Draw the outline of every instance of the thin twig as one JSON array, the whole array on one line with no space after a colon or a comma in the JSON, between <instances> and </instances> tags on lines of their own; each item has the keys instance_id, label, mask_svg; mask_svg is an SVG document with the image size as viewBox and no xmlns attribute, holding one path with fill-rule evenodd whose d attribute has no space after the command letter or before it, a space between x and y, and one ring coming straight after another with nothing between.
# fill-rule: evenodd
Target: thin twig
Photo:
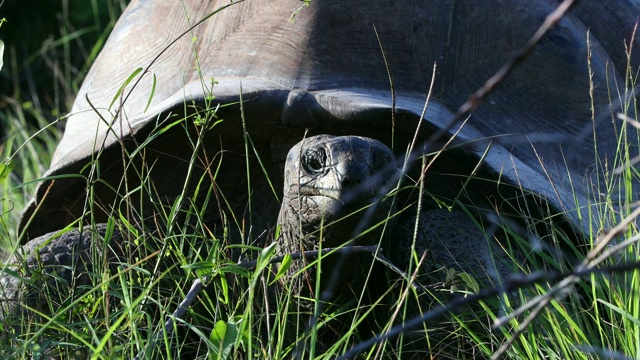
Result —
<instances>
[{"instance_id":1,"label":"thin twig","mask_svg":"<svg viewBox=\"0 0 640 360\"><path fill-rule=\"evenodd\" d=\"M507 279L504 286L494 288L482 291L474 295L465 295L447 303L438 306L432 310L406 321L402 324L394 327L384 334L378 335L354 345L354 346L337 359L349 359L378 343L395 337L423 323L434 320L446 314L453 313L471 304L500 295L508 294L522 288L548 282L557 283L571 277L579 278L595 274L604 274L608 275L616 273L623 273L632 270L640 269L640 261L635 261L606 267L578 270L567 272L559 272L537 273L531 276L512 276Z\"/></svg>"},{"instance_id":2,"label":"thin twig","mask_svg":"<svg viewBox=\"0 0 640 360\"><path fill-rule=\"evenodd\" d=\"M597 241L595 245L576 268L575 272L563 278L546 293L538 296L521 306L513 312L494 321L494 327L499 327L528 310L534 308L531 314L526 317L518 327L511 337L496 351L492 357L494 359L500 358L535 319L544 307L548 305L552 299L557 298L568 293L572 286L580 280L582 275L596 269L598 265L606 259L630 245L640 240L640 236L634 236L613 247L608 247L614 237L622 233L628 229L630 223L636 220L640 214L640 206L606 234Z\"/></svg>"},{"instance_id":3,"label":"thin twig","mask_svg":"<svg viewBox=\"0 0 640 360\"><path fill-rule=\"evenodd\" d=\"M486 81L484 85L473 94L470 97L463 105L459 107L452 119L425 141L423 149L428 149L439 139L450 131L459 120L476 109L483 101L490 92L509 74L530 55L536 45L549 30L559 22L573 4L575 0L565 0L551 13L546 17L544 22L537 30L522 49L508 60L493 76ZM448 306L428 312L426 315L411 320L400 326L395 328L384 334L364 342L359 343L346 353L342 358L347 358L364 350L381 340L398 335L399 331L403 331L407 328L418 325L432 317L436 317L452 310L446 310ZM481 300L487 296L494 296L496 289L492 295L484 295L480 294L456 301L450 303L454 309L464 304L467 304L469 299ZM450 142L443 146L441 150L444 150ZM430 166L433 160L426 166Z\"/></svg>"},{"instance_id":4,"label":"thin twig","mask_svg":"<svg viewBox=\"0 0 640 360\"><path fill-rule=\"evenodd\" d=\"M438 129L425 143L425 149L429 148L441 137L450 131L455 125L460 120L466 115L474 111L484 100L489 93L500 83L520 64L531 54L534 48L542 38L551 28L556 25L573 4L575 0L565 0L551 13L548 15L543 23L537 30L524 47L507 61L492 77L487 80L483 86L470 96L470 97L463 105L459 107L453 118L444 126Z\"/></svg>"},{"instance_id":5,"label":"thin twig","mask_svg":"<svg viewBox=\"0 0 640 360\"><path fill-rule=\"evenodd\" d=\"M428 289L420 283L415 281L415 277L410 275L404 271L399 268L389 260L381 253L383 249L379 249L381 250L374 256L376 260L384 265L389 269L399 275L404 279L407 280L412 287L421 294L428 293ZM418 264L423 263L420 260Z\"/></svg>"},{"instance_id":6,"label":"thin twig","mask_svg":"<svg viewBox=\"0 0 640 360\"><path fill-rule=\"evenodd\" d=\"M199 279L196 279L193 283L189 291L186 295L184 300L180 303L178 307L164 325L164 332L158 332L146 346L136 356L133 360L138 360L144 356L146 349L152 347L163 335L163 333L168 335L171 334L174 328L174 320L182 318L185 314L188 308L193 302L202 290L204 286L203 281ZM208 282L205 276L204 282Z\"/></svg>"}]
</instances>

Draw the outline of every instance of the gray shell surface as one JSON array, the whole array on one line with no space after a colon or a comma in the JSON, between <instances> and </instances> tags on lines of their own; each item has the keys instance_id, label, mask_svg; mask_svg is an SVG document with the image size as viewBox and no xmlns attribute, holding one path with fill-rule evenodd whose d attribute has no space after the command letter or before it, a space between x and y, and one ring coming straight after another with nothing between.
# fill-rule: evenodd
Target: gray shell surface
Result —
<instances>
[{"instance_id":1,"label":"gray shell surface","mask_svg":"<svg viewBox=\"0 0 640 360\"><path fill-rule=\"evenodd\" d=\"M434 67L437 63L433 96L428 105L420 138L425 139L436 129L444 126L458 107L524 45L559 2L548 0L493 0L491 6L479 6L473 1L356 0L312 1L308 7L294 0L249 0L242 2L189 0L185 1L133 0L122 16L82 85L50 168L25 213L21 225L30 239L68 224L90 206L85 202L87 181L76 176L51 179L64 174L89 173L88 162L101 158L100 181L113 185L122 179L121 144L128 150L143 142L164 118L214 97L217 103L237 102L242 94L247 130L258 148L268 149L275 136L297 142L306 128L313 133L348 133L375 137L403 152L403 143L392 138L411 139L423 110ZM481 104L458 133L454 144L466 144L464 151L506 181L542 196L580 228L587 230L586 206L595 206L600 200L594 188L615 154L621 122L612 119L609 96L614 93L614 108L619 105L617 89L623 85L626 66L625 43L638 49L639 41L629 44L640 7L637 0L579 2L543 39L523 65L519 67ZM219 110L226 123L214 130L213 141L218 150L243 149L239 103ZM180 181L178 164L168 161L155 164L159 196L173 197L162 189L172 189ZM185 140L175 136L162 139L155 151L188 159L189 149L175 145ZM110 108L115 95L136 68L149 68L135 88L132 81ZM199 19L222 7L227 7L179 38ZM219 182L223 185L238 177L232 165ZM110 204L114 195L97 192L101 205ZM637 137L630 135L631 154L637 154ZM391 111L394 98L396 118L392 125ZM590 97L589 70L595 87ZM394 82L393 100L387 68ZM634 55L631 66L636 69L640 61ZM273 202L277 212L276 196L264 202ZM593 100L596 122L591 118ZM238 185L238 193L248 187ZM586 42L589 30L590 52Z\"/></svg>"}]
</instances>

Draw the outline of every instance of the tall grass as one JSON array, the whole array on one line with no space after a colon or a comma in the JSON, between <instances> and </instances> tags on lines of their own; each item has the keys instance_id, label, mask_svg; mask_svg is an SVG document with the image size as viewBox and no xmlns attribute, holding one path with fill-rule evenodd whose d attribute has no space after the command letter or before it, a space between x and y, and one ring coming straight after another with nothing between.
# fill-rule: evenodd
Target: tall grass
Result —
<instances>
[{"instance_id":1,"label":"tall grass","mask_svg":"<svg viewBox=\"0 0 640 360\"><path fill-rule=\"evenodd\" d=\"M69 112L72 103L86 73L106 40L118 17L126 5L126 1L112 0L101 2L91 1L84 4L64 0L57 4L42 5L43 14L33 13L36 18L44 15L44 20L34 25L34 18L25 16L20 5L7 5L0 9L8 17L2 27L2 37L5 44L4 65L0 74L3 93L0 102L0 161L4 166L6 179L0 174L0 191L2 198L0 205L1 222L0 239L0 248L4 249L17 238L15 232L18 218L25 204L32 196L35 186L31 181L40 177L48 167L51 157L64 129L64 120L61 116ZM4 12L7 6L12 11Z\"/></svg>"}]
</instances>

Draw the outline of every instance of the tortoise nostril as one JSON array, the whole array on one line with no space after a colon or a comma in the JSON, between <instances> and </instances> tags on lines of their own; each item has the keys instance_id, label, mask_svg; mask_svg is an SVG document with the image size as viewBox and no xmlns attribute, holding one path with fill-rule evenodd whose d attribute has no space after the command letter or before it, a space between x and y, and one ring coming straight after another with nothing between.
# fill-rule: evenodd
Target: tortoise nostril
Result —
<instances>
[{"instance_id":1,"label":"tortoise nostril","mask_svg":"<svg viewBox=\"0 0 640 360\"><path fill-rule=\"evenodd\" d=\"M357 178L345 177L342 183L344 188L352 188L356 187L361 184L361 179Z\"/></svg>"}]
</instances>

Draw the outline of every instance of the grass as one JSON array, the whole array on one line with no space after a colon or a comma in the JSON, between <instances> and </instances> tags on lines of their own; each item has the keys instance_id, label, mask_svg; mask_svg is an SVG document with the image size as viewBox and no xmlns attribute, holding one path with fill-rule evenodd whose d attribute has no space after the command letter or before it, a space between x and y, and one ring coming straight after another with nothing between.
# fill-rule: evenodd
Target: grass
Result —
<instances>
[{"instance_id":1,"label":"grass","mask_svg":"<svg viewBox=\"0 0 640 360\"><path fill-rule=\"evenodd\" d=\"M288 358L300 351L303 358L336 358L358 344L413 319L466 298L470 303L393 337L375 342L361 354L361 358L395 357L429 347L433 358L490 358L504 346L505 357L517 359L555 358L560 359L640 358L640 281L636 268L606 271L622 264L635 264L639 249L633 241L615 254L606 254L615 244L599 249L610 229L593 228L587 242L575 244L575 238L559 227L551 213L545 220L549 229L546 249L522 235L522 231L506 222L492 233L489 225L479 224L488 239L495 240L513 257L505 259L514 272L542 276L541 281L514 288L510 292L484 295L491 287L480 274L467 274L451 269L430 269L435 273L416 277L427 290L413 289L407 280L390 274L389 285L370 299L355 297L352 302L325 304L315 326L307 330L306 321L319 309L319 298L301 299L289 290L274 292L267 290L277 275L269 261L274 255L274 248L266 246L273 231L258 223L261 205L239 206L215 185L224 172L224 161L206 143L207 135L220 129L216 109L205 105L197 116L169 118L159 122L147 141L122 153L139 183L123 183L114 207L93 200L92 216L100 207L111 208L106 229L94 238L101 247L90 250L89 257L93 265L84 284L59 291L52 289L59 282L46 282L41 314L30 310L1 320L4 332L0 341L0 354L7 358L43 357L49 353L62 358L132 358L140 354L145 358ZM38 114L45 113L19 97L5 99L8 104L0 113L0 123L7 133L0 146L2 159L10 159L13 169L0 183L0 232L5 250L11 252L19 237L15 229L21 209L34 192L35 181L43 174L61 134L59 127ZM193 151L184 166L187 177L174 198L164 199L148 176L154 169L137 161L162 139L161 134L170 128L185 139ZM616 188L622 189L619 207L624 213L616 213L610 201L604 203L600 212L583 215L604 217L593 223L619 223L633 212L634 194L624 190L638 175L634 167L624 166L635 155L626 133L621 132L619 157L610 169L621 168L620 175L611 174L602 187L610 200ZM164 325L196 279L204 280L206 287L184 319L173 319L177 331L167 334ZM275 177L270 169L246 162L247 198L251 198L251 184ZM621 102L620 110L632 119L637 118L637 103L622 90L611 89L612 103ZM393 189L389 198L422 189L421 182ZM614 239L619 243L638 236L638 229L632 225ZM408 276L425 261L419 251L412 252ZM243 133L245 154L260 155L260 149ZM624 89L634 89L637 70L628 69ZM397 210L414 219L416 208L398 201ZM55 279L59 275L36 270L31 279ZM592 268L603 269L572 280L571 271L588 271ZM237 259L256 260L256 266L249 268L238 264ZM70 93L79 85L65 80ZM297 347L291 340L309 344L307 348ZM429 198L417 200L426 209ZM142 221L150 213L156 214L152 221ZM42 283L33 282L37 290L42 290ZM61 35L60 42L70 41L68 36ZM584 268L574 266L584 261Z\"/></svg>"}]
</instances>

